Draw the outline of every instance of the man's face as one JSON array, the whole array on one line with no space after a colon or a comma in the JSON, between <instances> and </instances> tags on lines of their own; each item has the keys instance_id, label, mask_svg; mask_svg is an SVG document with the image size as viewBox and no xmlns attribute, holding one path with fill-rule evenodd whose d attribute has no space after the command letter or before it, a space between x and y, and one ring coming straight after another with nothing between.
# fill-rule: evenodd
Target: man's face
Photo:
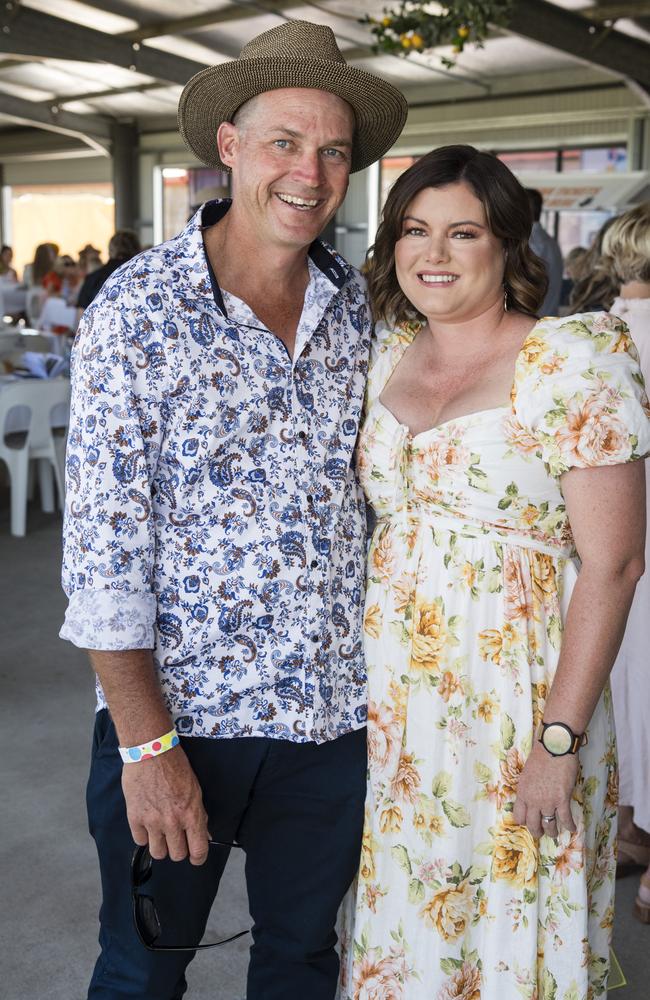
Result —
<instances>
[{"instance_id":1,"label":"man's face","mask_svg":"<svg viewBox=\"0 0 650 1000\"><path fill-rule=\"evenodd\" d=\"M220 126L218 137L221 160L231 168L233 176L233 194L238 213L246 218L253 238L263 244L296 249L306 247L321 233L344 199L348 185L354 128L354 117L351 107L343 100L327 92L310 89L283 89L263 93L244 106L237 115L237 125L226 123Z\"/></svg>"}]
</instances>

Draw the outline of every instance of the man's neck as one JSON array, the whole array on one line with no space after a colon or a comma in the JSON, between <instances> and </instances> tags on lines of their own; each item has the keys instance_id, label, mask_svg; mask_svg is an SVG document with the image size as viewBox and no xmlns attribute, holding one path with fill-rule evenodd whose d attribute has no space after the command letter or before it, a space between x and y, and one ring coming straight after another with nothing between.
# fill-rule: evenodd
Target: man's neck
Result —
<instances>
[{"instance_id":1,"label":"man's neck","mask_svg":"<svg viewBox=\"0 0 650 1000\"><path fill-rule=\"evenodd\" d=\"M225 216L203 234L205 248L221 289L236 296L246 303L265 326L283 342L289 353L293 357L297 327L302 311L305 292L309 282L308 247L298 249L270 247L252 239L246 229L238 225L231 209Z\"/></svg>"},{"instance_id":2,"label":"man's neck","mask_svg":"<svg viewBox=\"0 0 650 1000\"><path fill-rule=\"evenodd\" d=\"M249 229L240 223L232 209L205 233L205 246L221 288L235 295L250 304L250 299L295 297L297 291L303 295L309 279L308 258L308 247L295 249L272 246L251 236Z\"/></svg>"}]
</instances>

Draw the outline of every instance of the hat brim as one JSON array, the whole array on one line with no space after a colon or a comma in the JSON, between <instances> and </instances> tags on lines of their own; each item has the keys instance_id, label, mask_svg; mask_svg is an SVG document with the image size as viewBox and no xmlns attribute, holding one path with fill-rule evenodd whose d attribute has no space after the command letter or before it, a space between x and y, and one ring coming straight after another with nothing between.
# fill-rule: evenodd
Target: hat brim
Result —
<instances>
[{"instance_id":1,"label":"hat brim","mask_svg":"<svg viewBox=\"0 0 650 1000\"><path fill-rule=\"evenodd\" d=\"M217 143L217 132L221 123L231 121L237 109L250 99L264 92L288 88L304 88L322 90L334 94L344 100L352 107L356 122L355 137L351 163L351 172L362 170L380 158L392 147L402 131L408 112L408 102L398 89L372 74L343 63L302 59L266 57L235 61L204 69L189 80L179 100L178 123L180 133L187 146L204 164L223 170L229 169L220 161Z\"/></svg>"}]
</instances>

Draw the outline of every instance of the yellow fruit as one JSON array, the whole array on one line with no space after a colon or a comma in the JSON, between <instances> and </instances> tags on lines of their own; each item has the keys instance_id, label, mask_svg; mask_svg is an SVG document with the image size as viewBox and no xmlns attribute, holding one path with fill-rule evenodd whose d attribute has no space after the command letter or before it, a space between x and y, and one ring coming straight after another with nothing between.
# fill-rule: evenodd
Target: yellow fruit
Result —
<instances>
[{"instance_id":1,"label":"yellow fruit","mask_svg":"<svg viewBox=\"0 0 650 1000\"><path fill-rule=\"evenodd\" d=\"M411 44L413 48L422 49L424 46L424 39L418 34L416 33L411 36Z\"/></svg>"},{"instance_id":2,"label":"yellow fruit","mask_svg":"<svg viewBox=\"0 0 650 1000\"><path fill-rule=\"evenodd\" d=\"M391 25L392 21L391 17L386 16L382 18L381 23L383 27L388 27Z\"/></svg>"},{"instance_id":3,"label":"yellow fruit","mask_svg":"<svg viewBox=\"0 0 650 1000\"><path fill-rule=\"evenodd\" d=\"M464 25L459 27L457 34L461 39L465 39L469 37L470 32L470 28Z\"/></svg>"},{"instance_id":4,"label":"yellow fruit","mask_svg":"<svg viewBox=\"0 0 650 1000\"><path fill-rule=\"evenodd\" d=\"M412 45L412 39L406 35L402 35L400 38L402 47L406 49L410 48Z\"/></svg>"}]
</instances>

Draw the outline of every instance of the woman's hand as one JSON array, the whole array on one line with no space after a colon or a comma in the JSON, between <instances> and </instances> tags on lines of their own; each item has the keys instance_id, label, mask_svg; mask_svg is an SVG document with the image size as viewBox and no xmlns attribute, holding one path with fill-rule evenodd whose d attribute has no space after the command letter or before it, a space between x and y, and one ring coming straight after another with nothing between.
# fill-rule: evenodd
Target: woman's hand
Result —
<instances>
[{"instance_id":1,"label":"woman's hand","mask_svg":"<svg viewBox=\"0 0 650 1000\"><path fill-rule=\"evenodd\" d=\"M560 757L552 757L539 742L535 741L531 752L519 777L518 789L513 811L513 818L518 825L526 825L533 836L538 838L545 834L554 837L564 830L574 831L575 827L570 808L570 804L577 777L579 762L577 754L570 754ZM552 821L544 821L543 817L554 817Z\"/></svg>"}]
</instances>

